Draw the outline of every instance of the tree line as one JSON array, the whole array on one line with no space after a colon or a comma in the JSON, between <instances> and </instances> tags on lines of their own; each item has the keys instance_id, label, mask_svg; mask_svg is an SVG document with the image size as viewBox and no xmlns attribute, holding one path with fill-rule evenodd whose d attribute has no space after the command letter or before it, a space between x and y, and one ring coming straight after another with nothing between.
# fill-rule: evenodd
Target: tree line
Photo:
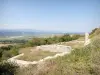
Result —
<instances>
[{"instance_id":1,"label":"tree line","mask_svg":"<svg viewBox=\"0 0 100 75\"><path fill-rule=\"evenodd\" d=\"M25 47L30 46L36 46L41 45L52 44L61 42L65 42L78 39L81 35L74 35L70 36L69 34L65 34L62 36L57 36L46 38L33 38L33 39L28 41L24 46L27 46Z\"/></svg>"},{"instance_id":2,"label":"tree line","mask_svg":"<svg viewBox=\"0 0 100 75\"><path fill-rule=\"evenodd\" d=\"M23 40L16 39L13 39L11 40L0 40L0 43L4 44L8 44L9 42L9 44L18 43L18 44L22 43L26 43L28 41L26 40L21 39Z\"/></svg>"}]
</instances>

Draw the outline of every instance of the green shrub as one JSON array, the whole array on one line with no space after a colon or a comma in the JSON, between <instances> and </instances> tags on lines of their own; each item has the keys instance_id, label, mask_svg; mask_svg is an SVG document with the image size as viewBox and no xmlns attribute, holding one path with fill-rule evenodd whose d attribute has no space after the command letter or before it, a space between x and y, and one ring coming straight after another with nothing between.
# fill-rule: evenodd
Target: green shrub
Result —
<instances>
[{"instance_id":1,"label":"green shrub","mask_svg":"<svg viewBox=\"0 0 100 75\"><path fill-rule=\"evenodd\" d=\"M8 45L10 46L0 47L0 61L5 60L7 60L8 58L12 58L11 57L19 54L18 49L20 49L16 46L14 46Z\"/></svg>"},{"instance_id":2,"label":"green shrub","mask_svg":"<svg viewBox=\"0 0 100 75\"><path fill-rule=\"evenodd\" d=\"M0 75L15 75L16 73L16 71L19 67L18 68L17 64L12 63L4 61L5 62L0 62Z\"/></svg>"},{"instance_id":3,"label":"green shrub","mask_svg":"<svg viewBox=\"0 0 100 75\"><path fill-rule=\"evenodd\" d=\"M33 38L33 39L28 41L25 45L26 47L29 46L36 46L48 44L52 44L61 42L65 42L78 39L80 36L81 35L75 35L71 36L68 34L66 34L62 36L58 36L57 38L57 36L46 38Z\"/></svg>"}]
</instances>

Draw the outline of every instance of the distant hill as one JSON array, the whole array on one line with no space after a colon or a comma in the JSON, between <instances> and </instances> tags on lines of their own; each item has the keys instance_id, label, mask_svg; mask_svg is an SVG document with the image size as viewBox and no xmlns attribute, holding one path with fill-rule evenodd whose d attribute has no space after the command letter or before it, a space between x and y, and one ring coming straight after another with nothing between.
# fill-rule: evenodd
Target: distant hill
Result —
<instances>
[{"instance_id":1,"label":"distant hill","mask_svg":"<svg viewBox=\"0 0 100 75\"><path fill-rule=\"evenodd\" d=\"M39 30L25 29L15 29L17 30L11 29L0 29L0 37L4 37L13 36L33 36L43 34L66 34L61 32L55 32L57 31L53 32L55 31L43 31ZM68 33L71 34L82 34L84 33L79 33L75 32L77 33Z\"/></svg>"},{"instance_id":2,"label":"distant hill","mask_svg":"<svg viewBox=\"0 0 100 75\"><path fill-rule=\"evenodd\" d=\"M5 29L3 30L4 29L0 30L0 36L4 36L2 37L9 36L25 36L29 35L27 36L31 35L44 34L50 34L52 32L47 32L34 30L25 29L21 30L9 30Z\"/></svg>"},{"instance_id":3,"label":"distant hill","mask_svg":"<svg viewBox=\"0 0 100 75\"><path fill-rule=\"evenodd\" d=\"M33 35L35 33L33 32L26 31L14 30L0 30L0 36L20 36L29 35Z\"/></svg>"}]
</instances>

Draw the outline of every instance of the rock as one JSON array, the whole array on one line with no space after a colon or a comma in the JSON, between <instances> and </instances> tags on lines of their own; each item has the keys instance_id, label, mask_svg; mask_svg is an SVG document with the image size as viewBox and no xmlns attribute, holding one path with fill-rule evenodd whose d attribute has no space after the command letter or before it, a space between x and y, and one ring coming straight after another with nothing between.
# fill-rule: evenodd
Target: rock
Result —
<instances>
[{"instance_id":1,"label":"rock","mask_svg":"<svg viewBox=\"0 0 100 75\"><path fill-rule=\"evenodd\" d=\"M51 45L45 45L37 46L37 48L36 49L45 51L56 52L66 52L71 51L71 47L70 46L58 45L55 44Z\"/></svg>"}]
</instances>

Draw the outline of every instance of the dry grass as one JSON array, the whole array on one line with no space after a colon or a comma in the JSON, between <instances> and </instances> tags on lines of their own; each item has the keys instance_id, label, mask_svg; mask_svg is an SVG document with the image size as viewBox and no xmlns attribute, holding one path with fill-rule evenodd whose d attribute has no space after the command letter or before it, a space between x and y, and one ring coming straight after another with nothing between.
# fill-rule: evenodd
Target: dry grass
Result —
<instances>
[{"instance_id":1,"label":"dry grass","mask_svg":"<svg viewBox=\"0 0 100 75\"><path fill-rule=\"evenodd\" d=\"M71 41L67 42L58 43L62 45L71 46L74 50L76 48L80 48L84 46L84 43L85 37L83 36L81 37L76 40Z\"/></svg>"},{"instance_id":2,"label":"dry grass","mask_svg":"<svg viewBox=\"0 0 100 75\"><path fill-rule=\"evenodd\" d=\"M80 41L84 41L85 40L85 36L84 37L80 37L80 38L76 40Z\"/></svg>"},{"instance_id":3,"label":"dry grass","mask_svg":"<svg viewBox=\"0 0 100 75\"><path fill-rule=\"evenodd\" d=\"M35 47L28 47L26 48L21 48L19 51L19 53L22 53L26 54L31 52L31 48L32 50L36 50Z\"/></svg>"},{"instance_id":4,"label":"dry grass","mask_svg":"<svg viewBox=\"0 0 100 75\"><path fill-rule=\"evenodd\" d=\"M84 46L84 42L81 42L71 41L69 42L64 42L60 44L63 45L70 46L74 49L75 48L80 48Z\"/></svg>"},{"instance_id":5,"label":"dry grass","mask_svg":"<svg viewBox=\"0 0 100 75\"><path fill-rule=\"evenodd\" d=\"M47 51L37 50L36 49L32 47L27 47L29 48L24 48L20 50L20 53L24 53L24 56L23 56L17 59L28 61L36 61L44 58L48 56L52 56L56 54L56 52L51 52Z\"/></svg>"}]
</instances>

